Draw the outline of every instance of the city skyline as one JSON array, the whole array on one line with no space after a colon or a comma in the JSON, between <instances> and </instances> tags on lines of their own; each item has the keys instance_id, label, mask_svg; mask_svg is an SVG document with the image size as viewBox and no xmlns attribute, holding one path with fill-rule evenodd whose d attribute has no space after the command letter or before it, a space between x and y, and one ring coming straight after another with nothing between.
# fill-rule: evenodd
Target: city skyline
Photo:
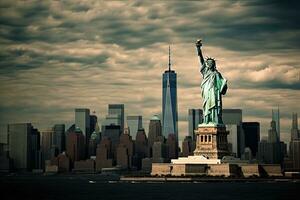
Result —
<instances>
[{"instance_id":1,"label":"city skyline","mask_svg":"<svg viewBox=\"0 0 300 200\"><path fill-rule=\"evenodd\" d=\"M299 113L300 86L299 41L297 19L299 15L297 8L285 3L264 3L262 7L258 1L244 2L228 2L224 1L208 2L158 2L154 3L128 2L53 2L40 4L7 1L1 3L1 30L0 39L1 43L0 80L0 123L32 122L35 128L44 129L63 122L68 127L74 123L74 109L84 107L96 112L101 124L107 112L107 104L125 104L125 115L143 115L143 127L147 130L149 121L152 116L161 113L162 90L161 77L168 63L168 45L172 47L172 65L177 74L178 116L178 130L181 141L188 132L188 108L202 108L199 87L201 80L194 42L201 36L205 45L204 55L217 58L217 67L228 80L230 89L224 100L224 109L238 108L243 110L243 121L260 121L261 136L266 136L272 116L271 111L279 106L281 117L281 139L286 142L290 140L291 118L293 112ZM280 8L289 7L289 12Z\"/></svg>"}]
</instances>

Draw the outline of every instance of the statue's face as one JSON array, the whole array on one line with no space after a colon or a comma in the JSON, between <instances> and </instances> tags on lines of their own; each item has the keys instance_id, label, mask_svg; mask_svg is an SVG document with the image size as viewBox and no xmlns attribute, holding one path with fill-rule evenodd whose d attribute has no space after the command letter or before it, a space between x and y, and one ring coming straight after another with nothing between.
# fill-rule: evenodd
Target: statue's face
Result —
<instances>
[{"instance_id":1,"label":"statue's face","mask_svg":"<svg viewBox=\"0 0 300 200\"><path fill-rule=\"evenodd\" d=\"M215 66L215 61L210 59L209 58L206 62L209 69L213 71L215 71L216 67Z\"/></svg>"}]
</instances>

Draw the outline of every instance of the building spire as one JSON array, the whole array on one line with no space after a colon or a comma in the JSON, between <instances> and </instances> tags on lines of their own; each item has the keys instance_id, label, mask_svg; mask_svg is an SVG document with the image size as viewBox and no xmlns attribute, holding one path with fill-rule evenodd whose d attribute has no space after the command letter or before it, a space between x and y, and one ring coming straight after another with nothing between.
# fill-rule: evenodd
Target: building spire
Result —
<instances>
[{"instance_id":1,"label":"building spire","mask_svg":"<svg viewBox=\"0 0 300 200\"><path fill-rule=\"evenodd\" d=\"M169 65L169 71L171 71L171 64L170 51L170 44L169 47L169 62L168 67Z\"/></svg>"}]
</instances>

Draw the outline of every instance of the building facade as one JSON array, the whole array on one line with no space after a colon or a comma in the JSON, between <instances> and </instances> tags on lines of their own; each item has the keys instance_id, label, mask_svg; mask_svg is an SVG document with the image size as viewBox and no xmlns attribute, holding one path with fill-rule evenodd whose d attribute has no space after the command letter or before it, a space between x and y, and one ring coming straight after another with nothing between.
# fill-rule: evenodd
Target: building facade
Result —
<instances>
[{"instance_id":1,"label":"building facade","mask_svg":"<svg viewBox=\"0 0 300 200\"><path fill-rule=\"evenodd\" d=\"M162 128L160 119L156 115L154 116L150 119L149 127L148 138L148 144L150 149L150 153L152 156L152 147L154 143L160 135L161 137L162 135Z\"/></svg>"},{"instance_id":2,"label":"building facade","mask_svg":"<svg viewBox=\"0 0 300 200\"><path fill-rule=\"evenodd\" d=\"M249 147L251 151L253 157L255 157L257 153L258 149L258 144L260 140L260 126L259 122L243 122L242 124L243 130L245 137L245 147Z\"/></svg>"},{"instance_id":3,"label":"building facade","mask_svg":"<svg viewBox=\"0 0 300 200\"><path fill-rule=\"evenodd\" d=\"M9 146L9 156L13 161L13 165L15 170L26 170L26 171L34 169L38 167L40 162L39 158L40 150L40 134L37 129L33 128L32 123L18 123L14 124L8 124Z\"/></svg>"},{"instance_id":4,"label":"building facade","mask_svg":"<svg viewBox=\"0 0 300 200\"><path fill-rule=\"evenodd\" d=\"M134 138L136 137L137 133L138 130L143 128L142 123L142 116L127 116L127 125L129 129L130 135L131 135L133 139Z\"/></svg>"},{"instance_id":5,"label":"building facade","mask_svg":"<svg viewBox=\"0 0 300 200\"><path fill-rule=\"evenodd\" d=\"M199 123L200 125L203 121L203 113L202 109L189 109L188 112L188 126L189 136L191 136L194 141L196 140L195 133L194 131L197 130Z\"/></svg>"},{"instance_id":6,"label":"building facade","mask_svg":"<svg viewBox=\"0 0 300 200\"><path fill-rule=\"evenodd\" d=\"M280 112L279 108L277 109L272 109L272 121L274 121L276 126L277 135L275 136L279 142L280 140Z\"/></svg>"},{"instance_id":7,"label":"building facade","mask_svg":"<svg viewBox=\"0 0 300 200\"><path fill-rule=\"evenodd\" d=\"M108 107L108 115L115 115L113 116L118 117L118 120L117 120L119 124L115 124L115 125L119 125L121 129L122 133L124 129L124 104L109 104ZM108 123L107 125L109 125Z\"/></svg>"},{"instance_id":8,"label":"building facade","mask_svg":"<svg viewBox=\"0 0 300 200\"><path fill-rule=\"evenodd\" d=\"M82 132L84 137L85 137L85 144L87 144L90 136L90 110L86 108L76 108L75 111L75 126L79 128Z\"/></svg>"},{"instance_id":9,"label":"building facade","mask_svg":"<svg viewBox=\"0 0 300 200\"><path fill-rule=\"evenodd\" d=\"M300 171L300 131L298 128L298 120L297 113L293 113L292 118L291 138L291 140L289 150L289 158L291 162L292 166L291 166L293 171Z\"/></svg>"},{"instance_id":10,"label":"building facade","mask_svg":"<svg viewBox=\"0 0 300 200\"><path fill-rule=\"evenodd\" d=\"M65 124L55 124L53 128L53 139L52 137L53 142L52 143L53 147L57 148L58 152L61 153L65 150L65 142L66 144L65 137L66 139L65 132Z\"/></svg>"},{"instance_id":11,"label":"building facade","mask_svg":"<svg viewBox=\"0 0 300 200\"><path fill-rule=\"evenodd\" d=\"M240 109L223 109L223 116L222 118L227 130L229 131L229 135L227 136L229 148L230 152L235 156L240 158L244 151L245 147L245 138L242 127L242 110Z\"/></svg>"}]
</instances>

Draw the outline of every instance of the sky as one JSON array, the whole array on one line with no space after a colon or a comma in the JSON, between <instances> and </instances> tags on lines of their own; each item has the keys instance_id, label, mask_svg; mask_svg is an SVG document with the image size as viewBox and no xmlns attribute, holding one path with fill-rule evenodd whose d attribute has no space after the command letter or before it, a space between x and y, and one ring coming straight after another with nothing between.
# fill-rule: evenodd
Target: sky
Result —
<instances>
[{"instance_id":1,"label":"sky","mask_svg":"<svg viewBox=\"0 0 300 200\"><path fill-rule=\"evenodd\" d=\"M271 109L280 106L281 116L281 139L286 142L290 140L291 118L292 112L300 112L300 59L300 4L296 1L263 1L259 0L243 1L115 1L23 1L1 0L0 5L0 123L32 122L35 127L42 129L50 127L57 123L64 123L68 126L74 123L74 108L85 107L97 113L101 123L107 114L108 103L124 103L126 115L141 115L147 132L149 120L155 114L160 115L162 107L162 74L168 65L168 46L171 45L171 59L172 67L177 73L179 128L180 140L188 133L187 116L189 108L202 108L202 102L200 91L201 76L199 72L199 64L194 43L198 38L202 38L204 56L215 57L217 68L228 81L228 89L223 101L223 108L239 108L243 110L243 121L258 121L261 125L261 136L266 136L270 126Z\"/></svg>"}]
</instances>

